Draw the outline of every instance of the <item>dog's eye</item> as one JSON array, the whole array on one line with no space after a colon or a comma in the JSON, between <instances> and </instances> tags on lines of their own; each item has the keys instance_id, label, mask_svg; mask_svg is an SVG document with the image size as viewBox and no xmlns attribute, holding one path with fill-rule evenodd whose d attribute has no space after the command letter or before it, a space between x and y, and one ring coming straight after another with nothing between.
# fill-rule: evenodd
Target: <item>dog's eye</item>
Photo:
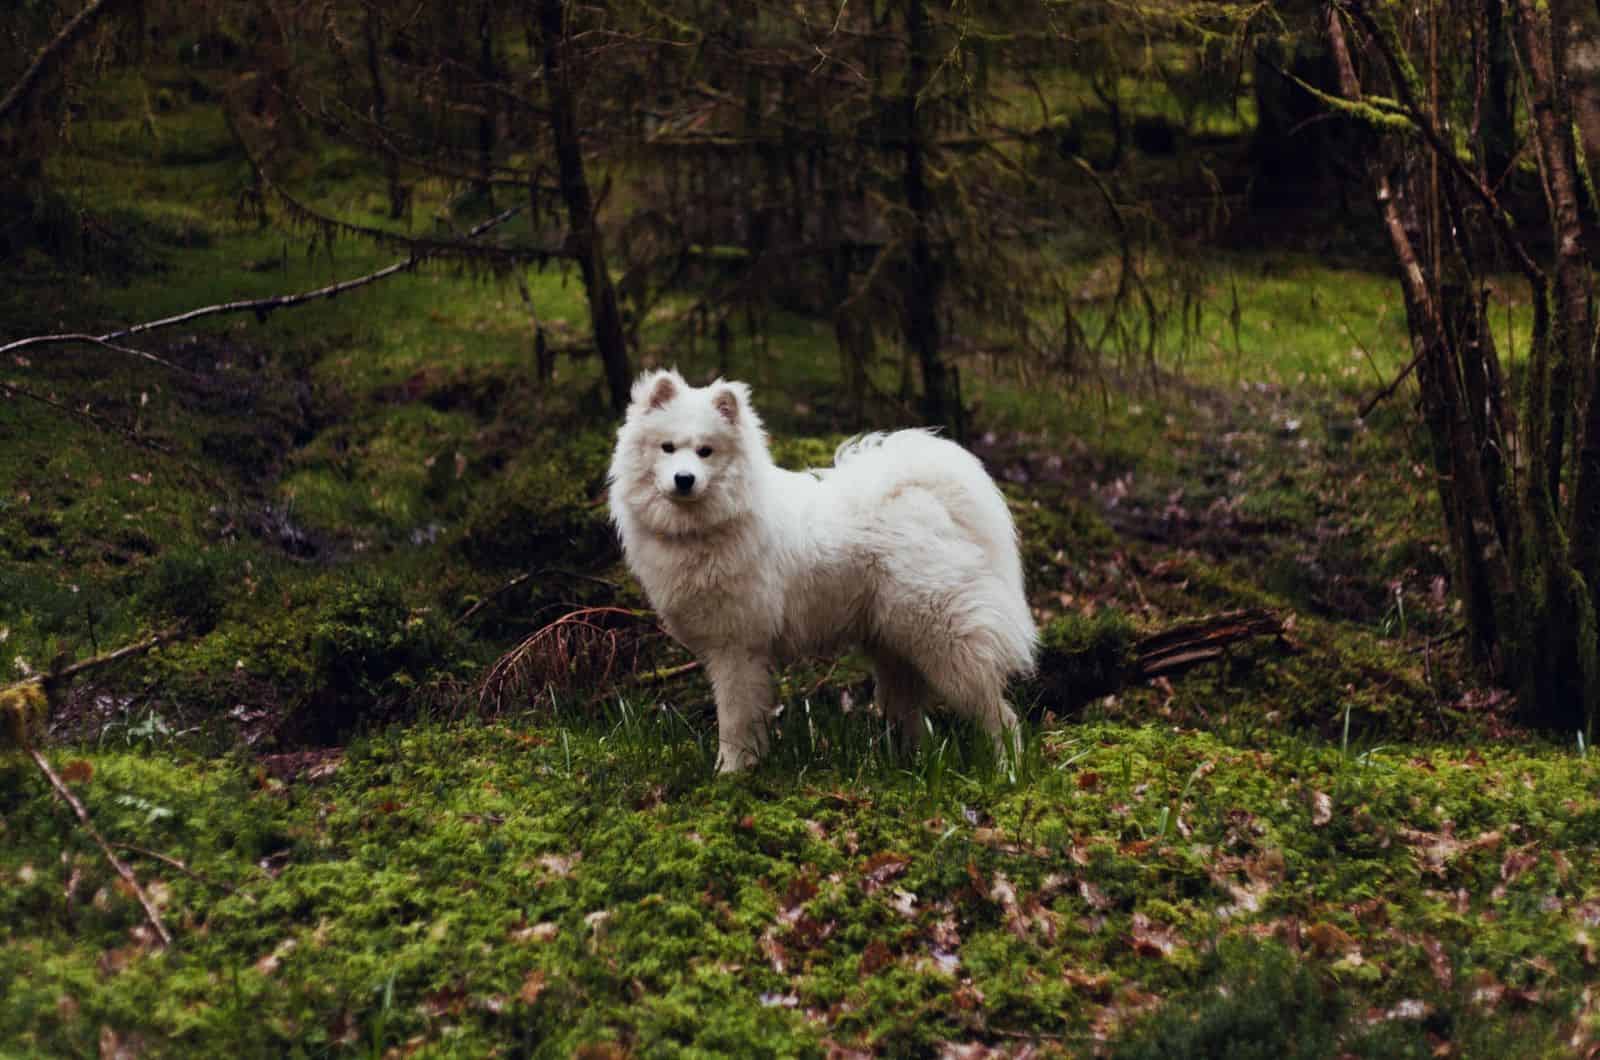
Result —
<instances>
[{"instance_id":1,"label":"dog's eye","mask_svg":"<svg viewBox=\"0 0 1600 1060\"><path fill-rule=\"evenodd\" d=\"M709 446L702 446L697 451L698 456L703 459L708 458L712 455L713 449Z\"/></svg>"},{"instance_id":2,"label":"dog's eye","mask_svg":"<svg viewBox=\"0 0 1600 1060\"><path fill-rule=\"evenodd\" d=\"M664 442L661 447L664 452L670 454L675 452L675 445L670 442Z\"/></svg>"}]
</instances>

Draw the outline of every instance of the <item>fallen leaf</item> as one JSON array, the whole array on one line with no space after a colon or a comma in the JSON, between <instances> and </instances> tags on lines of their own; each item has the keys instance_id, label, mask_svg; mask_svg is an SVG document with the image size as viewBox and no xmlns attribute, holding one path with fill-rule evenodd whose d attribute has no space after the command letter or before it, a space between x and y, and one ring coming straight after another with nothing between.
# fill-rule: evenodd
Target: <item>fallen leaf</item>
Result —
<instances>
[{"instance_id":1,"label":"fallen leaf","mask_svg":"<svg viewBox=\"0 0 1600 1060\"><path fill-rule=\"evenodd\" d=\"M1312 798L1313 807L1312 816L1312 825L1318 827L1324 826L1331 822L1332 816L1332 799L1327 794L1319 791L1312 791Z\"/></svg>"},{"instance_id":2,"label":"fallen leaf","mask_svg":"<svg viewBox=\"0 0 1600 1060\"><path fill-rule=\"evenodd\" d=\"M862 864L861 871L864 891L870 895L882 888L887 882L903 873L909 865L909 859L902 855L885 851L874 855Z\"/></svg>"},{"instance_id":3,"label":"fallen leaf","mask_svg":"<svg viewBox=\"0 0 1600 1060\"><path fill-rule=\"evenodd\" d=\"M547 986L547 980L546 973L541 970L533 970L527 975L518 992L518 997L524 1004L531 1005L535 1003L545 990Z\"/></svg>"},{"instance_id":4,"label":"fallen leaf","mask_svg":"<svg viewBox=\"0 0 1600 1060\"><path fill-rule=\"evenodd\" d=\"M425 1017L434 1019L446 1016L458 1015L466 1009L467 1000L465 988L457 984L438 989L425 995L418 1007Z\"/></svg>"},{"instance_id":5,"label":"fallen leaf","mask_svg":"<svg viewBox=\"0 0 1600 1060\"><path fill-rule=\"evenodd\" d=\"M1453 988L1454 980L1453 966L1441 942L1434 938L1428 938L1423 941L1423 947L1436 982L1442 989L1447 991Z\"/></svg>"},{"instance_id":6,"label":"fallen leaf","mask_svg":"<svg viewBox=\"0 0 1600 1060\"><path fill-rule=\"evenodd\" d=\"M873 975L894 962L894 956L882 940L874 939L865 948L860 959L859 968L859 973L862 978Z\"/></svg>"},{"instance_id":7,"label":"fallen leaf","mask_svg":"<svg viewBox=\"0 0 1600 1060\"><path fill-rule=\"evenodd\" d=\"M92 779L94 772L93 764L85 759L76 759L69 762L61 769L60 775L64 781L71 783L87 783Z\"/></svg>"},{"instance_id":8,"label":"fallen leaf","mask_svg":"<svg viewBox=\"0 0 1600 1060\"><path fill-rule=\"evenodd\" d=\"M1078 884L1078 890L1080 895L1090 908L1098 912L1107 911L1113 903L1105 893L1092 882L1079 879Z\"/></svg>"},{"instance_id":9,"label":"fallen leaf","mask_svg":"<svg viewBox=\"0 0 1600 1060\"><path fill-rule=\"evenodd\" d=\"M510 936L512 941L520 943L539 943L548 942L557 937L559 930L558 925L553 922L546 921L530 925L525 925L512 929Z\"/></svg>"},{"instance_id":10,"label":"fallen leaf","mask_svg":"<svg viewBox=\"0 0 1600 1060\"><path fill-rule=\"evenodd\" d=\"M265 976L270 976L275 973L282 963L297 948L297 941L292 938L285 938L272 951L261 958L254 964L255 970Z\"/></svg>"},{"instance_id":11,"label":"fallen leaf","mask_svg":"<svg viewBox=\"0 0 1600 1060\"><path fill-rule=\"evenodd\" d=\"M1359 952L1359 948L1352 936L1337 926L1326 922L1318 922L1305 929L1303 937L1316 953L1323 956L1338 954L1346 955L1352 952Z\"/></svg>"},{"instance_id":12,"label":"fallen leaf","mask_svg":"<svg viewBox=\"0 0 1600 1060\"><path fill-rule=\"evenodd\" d=\"M770 929L761 936L759 942L762 953L766 956L774 971L781 975L785 974L787 969L787 952L782 942L778 940L774 932Z\"/></svg>"},{"instance_id":13,"label":"fallen leaf","mask_svg":"<svg viewBox=\"0 0 1600 1060\"><path fill-rule=\"evenodd\" d=\"M1510 850L1502 863L1500 870L1501 879L1506 883L1512 883L1530 868L1537 864L1540 857L1533 844Z\"/></svg>"}]
</instances>

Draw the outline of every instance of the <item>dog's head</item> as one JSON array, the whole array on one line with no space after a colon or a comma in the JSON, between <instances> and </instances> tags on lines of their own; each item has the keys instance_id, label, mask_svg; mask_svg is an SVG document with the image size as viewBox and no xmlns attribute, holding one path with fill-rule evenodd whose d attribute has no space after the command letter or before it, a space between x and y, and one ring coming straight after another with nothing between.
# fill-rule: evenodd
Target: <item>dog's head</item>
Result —
<instances>
[{"instance_id":1,"label":"dog's head","mask_svg":"<svg viewBox=\"0 0 1600 1060\"><path fill-rule=\"evenodd\" d=\"M676 371L658 370L641 375L632 388L630 406L620 431L610 473L612 511L618 520L631 516L656 533L681 534L710 529L749 510L751 456L765 453L765 439L744 383L718 380L703 388L692 387Z\"/></svg>"}]
</instances>

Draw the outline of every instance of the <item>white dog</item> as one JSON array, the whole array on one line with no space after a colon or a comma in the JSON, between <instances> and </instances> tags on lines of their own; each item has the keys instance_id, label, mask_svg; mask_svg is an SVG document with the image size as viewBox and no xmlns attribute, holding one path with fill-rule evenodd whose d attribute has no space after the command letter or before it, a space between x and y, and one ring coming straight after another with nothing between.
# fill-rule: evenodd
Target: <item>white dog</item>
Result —
<instances>
[{"instance_id":1,"label":"white dog","mask_svg":"<svg viewBox=\"0 0 1600 1060\"><path fill-rule=\"evenodd\" d=\"M860 644L873 662L879 707L907 746L915 746L925 702L935 699L980 723L1002 749L1015 744L1017 719L1002 695L1008 677L1032 669L1037 635L1026 599L1014 525L1002 495L973 454L922 429L856 438L838 448L834 468L792 472L775 467L745 384L721 381L693 388L675 371L654 371L638 378L610 467L610 507L629 563L669 632L703 660L714 689L718 715L720 768L727 772L751 767L765 751L772 706L770 667L778 659Z\"/></svg>"}]
</instances>

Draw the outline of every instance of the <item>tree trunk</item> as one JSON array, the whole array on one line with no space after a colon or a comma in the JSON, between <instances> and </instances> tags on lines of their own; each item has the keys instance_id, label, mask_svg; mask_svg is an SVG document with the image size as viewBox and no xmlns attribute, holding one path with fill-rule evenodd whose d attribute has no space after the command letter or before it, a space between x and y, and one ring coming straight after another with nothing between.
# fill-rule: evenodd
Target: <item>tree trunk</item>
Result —
<instances>
[{"instance_id":1,"label":"tree trunk","mask_svg":"<svg viewBox=\"0 0 1600 1060\"><path fill-rule=\"evenodd\" d=\"M1590 309L1592 294L1580 203L1580 188L1570 86L1564 72L1564 35L1573 13L1552 14L1551 5L1530 0L1517 0L1515 18L1531 100L1532 130L1544 180L1555 259L1550 319L1548 393L1531 395L1542 418L1543 449L1530 455L1543 462L1529 473L1530 506L1538 518L1549 519L1559 507L1566 434L1569 423L1578 429L1576 483L1564 533L1547 532L1541 542L1547 555L1544 590L1551 636L1542 647L1540 665L1529 670L1536 692L1537 721L1551 728L1581 729L1592 738L1592 713L1600 703L1600 634L1596 622L1596 589L1600 587L1600 405L1592 400L1594 324Z\"/></svg>"},{"instance_id":2,"label":"tree trunk","mask_svg":"<svg viewBox=\"0 0 1600 1060\"><path fill-rule=\"evenodd\" d=\"M904 160L903 191L913 221L903 293L906 341L920 363L923 386L922 414L927 423L948 427L957 441L965 441L965 425L958 384L942 357L938 310L943 275L932 251L930 232L933 204L926 173L926 134L919 104L927 84L931 42L926 12L922 0L906 0L906 20L909 58L903 103Z\"/></svg>"},{"instance_id":3,"label":"tree trunk","mask_svg":"<svg viewBox=\"0 0 1600 1060\"><path fill-rule=\"evenodd\" d=\"M567 40L565 30L565 4L560 0L538 0L537 10L542 39L542 56L561 191L568 215L568 247L578 261L587 294L596 347L600 356L611 406L617 416L625 412L629 401L632 373L615 289L607 269L602 239L586 174L568 70Z\"/></svg>"},{"instance_id":4,"label":"tree trunk","mask_svg":"<svg viewBox=\"0 0 1600 1060\"><path fill-rule=\"evenodd\" d=\"M372 119L376 129L388 130L387 94L383 80L380 42L381 34L376 3L368 3L363 21L365 55L372 92ZM398 159L394 150L386 147L381 151L389 201L389 217L397 221L406 214L407 194L400 180Z\"/></svg>"},{"instance_id":5,"label":"tree trunk","mask_svg":"<svg viewBox=\"0 0 1600 1060\"><path fill-rule=\"evenodd\" d=\"M477 124L478 169L478 199L492 212L494 203L492 178L496 135L496 122L495 95L486 87L498 81L494 52L493 3L484 0L479 10L478 31L479 44L478 73L482 84L481 103L482 108Z\"/></svg>"}]
</instances>

